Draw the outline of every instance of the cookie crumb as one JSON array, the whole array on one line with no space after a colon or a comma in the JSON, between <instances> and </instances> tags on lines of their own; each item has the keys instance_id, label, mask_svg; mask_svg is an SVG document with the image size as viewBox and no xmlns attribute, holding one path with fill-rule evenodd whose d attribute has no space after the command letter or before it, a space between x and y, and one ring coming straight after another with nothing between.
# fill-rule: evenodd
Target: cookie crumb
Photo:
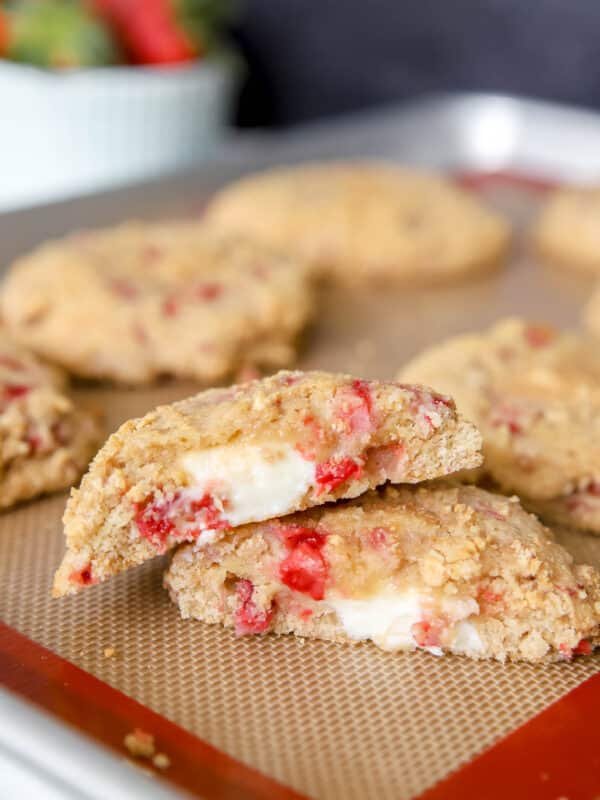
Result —
<instances>
[{"instance_id":1,"label":"cookie crumb","mask_svg":"<svg viewBox=\"0 0 600 800\"><path fill-rule=\"evenodd\" d=\"M116 650L112 647L106 647L103 652L106 659L111 658L115 655Z\"/></svg>"},{"instance_id":2,"label":"cookie crumb","mask_svg":"<svg viewBox=\"0 0 600 800\"><path fill-rule=\"evenodd\" d=\"M144 758L153 758L155 751L154 736L151 734L136 727L132 732L128 733L124 738L124 745L133 756Z\"/></svg>"},{"instance_id":3,"label":"cookie crumb","mask_svg":"<svg viewBox=\"0 0 600 800\"><path fill-rule=\"evenodd\" d=\"M165 753L159 752L153 757L152 762L156 768L163 770L166 769L171 765L171 761L169 757Z\"/></svg>"}]
</instances>

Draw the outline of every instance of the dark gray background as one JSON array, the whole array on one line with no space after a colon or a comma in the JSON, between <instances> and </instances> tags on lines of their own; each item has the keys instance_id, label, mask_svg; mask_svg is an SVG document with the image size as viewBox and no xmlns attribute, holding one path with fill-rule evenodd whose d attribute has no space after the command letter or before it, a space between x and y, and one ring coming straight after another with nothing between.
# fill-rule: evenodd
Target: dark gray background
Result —
<instances>
[{"instance_id":1,"label":"dark gray background","mask_svg":"<svg viewBox=\"0 0 600 800\"><path fill-rule=\"evenodd\" d=\"M241 0L240 17L235 33L250 68L249 79L242 94L238 118L240 125L286 124L380 104L401 101L423 93L444 90L483 90L519 94L600 108L600 0L336 0Z\"/></svg>"}]
</instances>

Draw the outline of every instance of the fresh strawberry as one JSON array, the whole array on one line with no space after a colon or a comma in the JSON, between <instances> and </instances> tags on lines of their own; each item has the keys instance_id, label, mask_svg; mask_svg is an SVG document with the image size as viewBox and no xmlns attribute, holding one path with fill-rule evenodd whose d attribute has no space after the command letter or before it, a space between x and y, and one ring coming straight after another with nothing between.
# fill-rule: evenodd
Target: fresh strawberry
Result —
<instances>
[{"instance_id":1,"label":"fresh strawberry","mask_svg":"<svg viewBox=\"0 0 600 800\"><path fill-rule=\"evenodd\" d=\"M132 61L139 64L163 64L183 62L197 58L200 54L200 47L193 43L183 27L179 24L173 3L168 0L104 0L94 0L94 8L112 27Z\"/></svg>"},{"instance_id":2,"label":"fresh strawberry","mask_svg":"<svg viewBox=\"0 0 600 800\"><path fill-rule=\"evenodd\" d=\"M0 57L4 57L8 50L9 44L9 21L6 12L0 9Z\"/></svg>"}]
</instances>

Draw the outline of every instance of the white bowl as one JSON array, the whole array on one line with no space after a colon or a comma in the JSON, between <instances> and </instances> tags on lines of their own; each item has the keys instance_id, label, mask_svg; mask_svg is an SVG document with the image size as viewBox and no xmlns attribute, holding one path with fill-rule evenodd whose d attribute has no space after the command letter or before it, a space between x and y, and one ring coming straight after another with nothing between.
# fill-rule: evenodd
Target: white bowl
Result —
<instances>
[{"instance_id":1,"label":"white bowl","mask_svg":"<svg viewBox=\"0 0 600 800\"><path fill-rule=\"evenodd\" d=\"M111 67L56 72L0 61L0 208L16 207L103 188L180 169L201 159L218 139L226 123L236 72L235 63L224 58L168 67Z\"/></svg>"}]
</instances>

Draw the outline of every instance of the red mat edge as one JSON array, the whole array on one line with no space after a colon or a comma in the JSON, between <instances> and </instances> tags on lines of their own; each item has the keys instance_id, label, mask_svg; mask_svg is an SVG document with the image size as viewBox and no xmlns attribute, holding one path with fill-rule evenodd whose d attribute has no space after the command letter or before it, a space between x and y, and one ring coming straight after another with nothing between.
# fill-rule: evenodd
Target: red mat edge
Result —
<instances>
[{"instance_id":1,"label":"red mat edge","mask_svg":"<svg viewBox=\"0 0 600 800\"><path fill-rule=\"evenodd\" d=\"M33 641L0 621L0 684L123 756L129 755L123 743L124 736L137 727L155 736L157 750L167 753L172 765L166 770L153 770L160 778L202 798L220 800L267 800L306 800L304 796L236 760L97 678ZM144 759L139 764L152 769L151 761Z\"/></svg>"},{"instance_id":2,"label":"red mat edge","mask_svg":"<svg viewBox=\"0 0 600 800\"><path fill-rule=\"evenodd\" d=\"M555 800L598 800L600 795L600 678L600 673L589 678L483 752L419 796L418 800Z\"/></svg>"}]
</instances>

